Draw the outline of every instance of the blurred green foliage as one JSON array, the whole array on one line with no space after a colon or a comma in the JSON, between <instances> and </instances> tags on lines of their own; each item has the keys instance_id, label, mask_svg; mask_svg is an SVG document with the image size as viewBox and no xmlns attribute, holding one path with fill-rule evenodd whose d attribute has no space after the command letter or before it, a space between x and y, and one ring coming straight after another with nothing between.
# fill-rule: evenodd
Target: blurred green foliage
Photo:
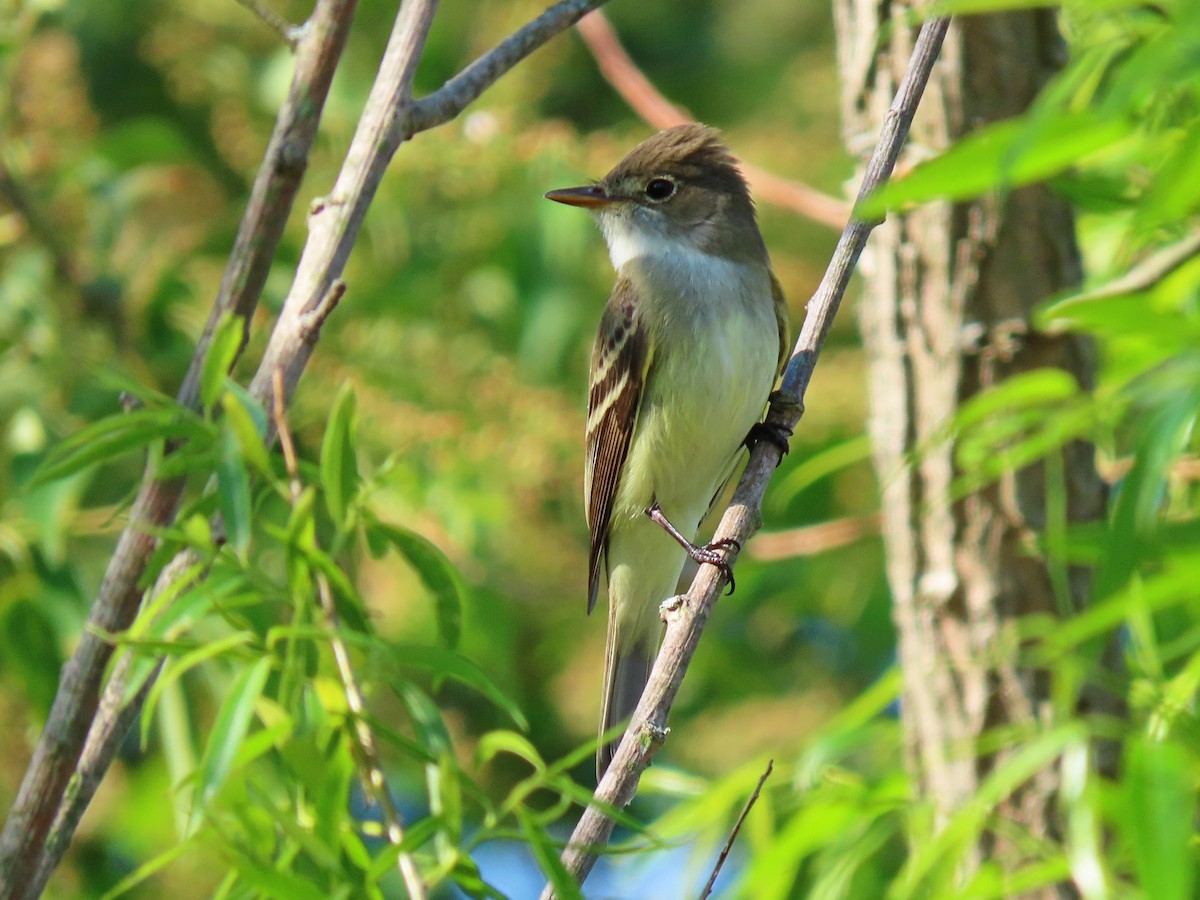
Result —
<instances>
[{"instance_id":1,"label":"blurred green foliage","mask_svg":"<svg viewBox=\"0 0 1200 900\"><path fill-rule=\"evenodd\" d=\"M136 872L129 896L361 896L398 890L390 852L356 782L349 718L314 592L317 572L329 579L417 856L429 878L486 897L480 876L515 898L536 891L535 862L552 872L554 821L587 793L604 639L603 621L583 617L586 541L581 499L583 393L592 332L612 277L599 237L583 215L541 201L542 192L601 174L647 131L610 91L576 38L565 34L490 89L463 117L400 148L345 274L350 290L327 327L289 416L301 457L301 497L293 499L280 456L255 449L266 415L240 391L303 247L306 203L328 190L371 82L394 8L363 3L329 101L308 179L271 275L245 364L206 383L204 415L181 415L171 403L211 303L250 183L290 74L289 55L276 36L234 2L14 0L0 26L0 154L17 181L0 200L0 728L0 810L9 804L146 462L165 437L187 433L188 505L165 544L197 550L212 572L148 611L121 643L144 673L154 653L169 658L147 714L97 799L50 894L99 897ZM1116 499L1104 525L1042 536L1052 561L1099 565L1097 606L1065 625L1037 629L1037 650L1064 681L1064 710L1106 635L1122 630L1133 718L1126 724L1059 717L1060 728L1014 737L1027 743L941 835L905 776L881 546L870 538L812 557L739 562L737 596L721 602L672 715L673 736L645 779L628 840L671 864L648 875L633 861L595 873L609 896L646 896L640 877L692 897L770 755L777 768L744 828L721 890L740 897L957 896L956 860L1005 793L1047 761L1062 758L1066 832L1021 873L981 869L969 895L988 898L1072 876L1088 896L1190 897L1194 884L1195 693L1199 679L1194 435L1199 268L1194 259L1144 288L1108 297L1095 290L1196 228L1200 18L1194 0L1152 6L1075 4L1066 19L1073 60L1029 114L917 170L883 202L910 203L1048 178L1078 205L1090 283L1076 296L1048 299L1041 325L1095 334L1103 363L1094 392L1039 374L980 398L957 423L964 489L1080 435L1096 441ZM613 3L609 13L647 75L698 118L722 127L741 157L835 193L852 168L839 149L831 21L823 4ZM845 314L822 356L802 426L767 498L767 533L873 512L878 502L863 442L863 355ZM443 3L417 79L427 91L542 8L535 1ZM797 321L834 242L828 230L765 206L762 226ZM1089 769L1087 742L1098 731L1122 741L1124 782L1102 784ZM230 541L219 550L206 522L218 507ZM307 6L291 1L275 8L299 22ZM121 413L122 391L142 398L138 411Z\"/></svg>"}]
</instances>

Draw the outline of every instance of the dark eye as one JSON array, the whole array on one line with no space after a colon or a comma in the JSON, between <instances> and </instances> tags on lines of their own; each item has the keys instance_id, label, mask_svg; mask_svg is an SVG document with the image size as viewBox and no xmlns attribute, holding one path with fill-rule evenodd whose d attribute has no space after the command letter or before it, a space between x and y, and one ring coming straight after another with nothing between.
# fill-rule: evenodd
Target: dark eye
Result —
<instances>
[{"instance_id":1,"label":"dark eye","mask_svg":"<svg viewBox=\"0 0 1200 900\"><path fill-rule=\"evenodd\" d=\"M654 201L662 201L670 197L675 192L675 185L673 181L663 178L656 178L648 182L645 188L645 195L650 199Z\"/></svg>"}]
</instances>

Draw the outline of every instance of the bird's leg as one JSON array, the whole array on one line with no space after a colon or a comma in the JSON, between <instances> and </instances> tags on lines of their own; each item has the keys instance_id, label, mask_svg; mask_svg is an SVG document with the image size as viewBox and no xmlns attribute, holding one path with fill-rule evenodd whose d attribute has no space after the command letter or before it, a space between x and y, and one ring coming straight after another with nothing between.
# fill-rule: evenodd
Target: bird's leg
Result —
<instances>
[{"instance_id":1,"label":"bird's leg","mask_svg":"<svg viewBox=\"0 0 1200 900\"><path fill-rule=\"evenodd\" d=\"M645 512L650 519L664 529L687 552L691 559L700 564L707 563L717 567L723 572L729 583L729 595L735 591L735 584L732 567L723 551L733 548L740 552L740 542L732 538L726 538L700 546L692 543L667 519L658 503L654 502Z\"/></svg>"}]
</instances>

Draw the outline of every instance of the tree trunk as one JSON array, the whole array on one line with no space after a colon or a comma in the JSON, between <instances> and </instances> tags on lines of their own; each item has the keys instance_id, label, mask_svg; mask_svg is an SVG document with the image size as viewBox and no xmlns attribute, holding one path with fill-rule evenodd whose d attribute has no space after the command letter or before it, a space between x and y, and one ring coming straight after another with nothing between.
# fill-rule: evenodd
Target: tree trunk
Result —
<instances>
[{"instance_id":1,"label":"tree trunk","mask_svg":"<svg viewBox=\"0 0 1200 900\"><path fill-rule=\"evenodd\" d=\"M1091 345L1080 337L1038 335L1029 325L1033 305L1081 279L1070 206L1043 186L1034 186L964 204L933 203L907 215L893 215L877 229L863 258L862 330L869 355L870 427L882 489L884 530L903 678L902 712L909 766L921 791L933 802L939 826L968 800L1007 751L984 752L979 740L984 731L1014 725L1025 735L1051 720L1048 674L1021 665L1017 620L1032 613L1062 614L1064 604L1078 609L1088 601L1089 573L1072 569L1056 597L1049 569L1030 547L1046 521L1046 468L1040 464L1007 473L992 486L956 499L952 417L962 401L1011 375L1045 367L1061 368L1086 389L1094 377ZM962 18L953 23L898 169L927 158L975 127L1022 113L1064 59L1053 11L1033 10ZM905 24L915 5L864 0L834 0L847 146L860 157L879 126L911 49L914 32ZM964 861L964 877L983 859L993 859L1009 870L1021 862L1021 831L1036 838L1055 837L1056 770L1052 767L1018 789L1000 809L998 823ZM1061 455L1069 521L1100 518L1106 498L1089 445L1073 444Z\"/></svg>"}]
</instances>

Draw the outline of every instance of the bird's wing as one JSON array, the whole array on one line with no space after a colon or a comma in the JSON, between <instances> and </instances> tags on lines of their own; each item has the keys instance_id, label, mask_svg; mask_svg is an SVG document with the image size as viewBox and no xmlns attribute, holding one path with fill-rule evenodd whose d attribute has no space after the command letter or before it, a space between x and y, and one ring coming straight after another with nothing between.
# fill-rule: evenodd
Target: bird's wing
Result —
<instances>
[{"instance_id":1,"label":"bird's wing","mask_svg":"<svg viewBox=\"0 0 1200 900\"><path fill-rule=\"evenodd\" d=\"M631 281L623 277L618 279L603 314L593 353L589 383L585 478L585 503L590 536L588 613L596 602L603 556L606 549L612 511L636 422L652 355L649 337L639 317L637 290Z\"/></svg>"},{"instance_id":2,"label":"bird's wing","mask_svg":"<svg viewBox=\"0 0 1200 900\"><path fill-rule=\"evenodd\" d=\"M771 284L775 316L777 322L779 337L776 378L780 377L789 359L791 348L791 340L788 308L781 284L772 271L771 276Z\"/></svg>"}]
</instances>

